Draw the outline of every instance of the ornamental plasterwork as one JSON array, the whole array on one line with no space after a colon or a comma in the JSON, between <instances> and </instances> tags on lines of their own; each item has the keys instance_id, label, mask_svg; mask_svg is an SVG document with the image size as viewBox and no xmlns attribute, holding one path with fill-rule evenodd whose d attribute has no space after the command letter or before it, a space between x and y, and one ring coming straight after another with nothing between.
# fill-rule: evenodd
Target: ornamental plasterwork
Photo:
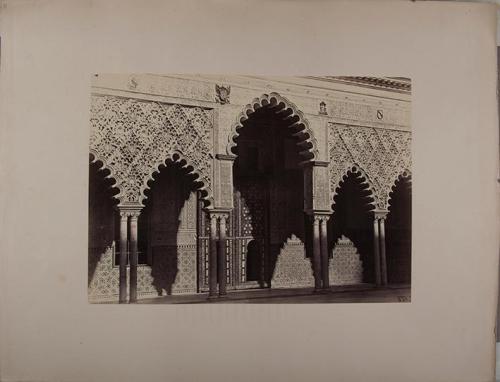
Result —
<instances>
[{"instance_id":1,"label":"ornamental plasterwork","mask_svg":"<svg viewBox=\"0 0 500 382\"><path fill-rule=\"evenodd\" d=\"M331 259L329 262L329 277L331 285L348 285L359 284L363 282L363 264L359 253L353 242L348 238L346 236L342 235L335 244L332 253Z\"/></svg>"},{"instance_id":2,"label":"ornamental plasterwork","mask_svg":"<svg viewBox=\"0 0 500 382\"><path fill-rule=\"evenodd\" d=\"M111 172L110 176L116 180L115 186L120 192L116 197L123 204L140 204L145 199L144 190L150 187L147 183L165 160L169 159L186 162L184 166L191 166L199 177L195 180L202 183L200 189L205 191L201 196L209 202L212 198L212 145L213 123L212 111L200 108L121 98L110 96L93 96L91 102L91 126L90 149L96 160L102 161L105 167Z\"/></svg>"},{"instance_id":3,"label":"ornamental plasterwork","mask_svg":"<svg viewBox=\"0 0 500 382\"><path fill-rule=\"evenodd\" d=\"M276 263L272 280L272 286L277 288L284 287L310 287L314 285L314 279L311 261L304 256L305 251L303 242L293 234L286 242L281 250Z\"/></svg>"},{"instance_id":4,"label":"ornamental plasterwork","mask_svg":"<svg viewBox=\"0 0 500 382\"><path fill-rule=\"evenodd\" d=\"M333 124L329 126L330 162L329 168L332 199L344 176L354 167L356 171L361 173L369 187L375 200L374 204L377 209L387 210L389 202L389 195L396 180L402 174L409 174L411 170L411 133L405 131L387 130L368 127L350 126Z\"/></svg>"}]
</instances>

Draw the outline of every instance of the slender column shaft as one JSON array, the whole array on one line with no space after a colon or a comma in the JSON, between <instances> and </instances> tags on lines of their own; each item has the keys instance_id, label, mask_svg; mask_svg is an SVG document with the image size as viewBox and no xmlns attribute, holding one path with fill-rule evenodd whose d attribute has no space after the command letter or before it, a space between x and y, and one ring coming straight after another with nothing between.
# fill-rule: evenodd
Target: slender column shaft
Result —
<instances>
[{"instance_id":1,"label":"slender column shaft","mask_svg":"<svg viewBox=\"0 0 500 382\"><path fill-rule=\"evenodd\" d=\"M375 282L377 286L381 285L381 270L380 263L379 242L379 228L378 219L376 216L374 219L374 237L373 235L374 240L373 244L374 248L374 258L375 278Z\"/></svg>"},{"instance_id":2,"label":"slender column shaft","mask_svg":"<svg viewBox=\"0 0 500 382\"><path fill-rule=\"evenodd\" d=\"M321 220L320 227L320 236L321 258L321 267L322 273L323 289L329 289L330 285L329 284L329 260L328 251L327 228L327 222L326 218Z\"/></svg>"},{"instance_id":3,"label":"slender column shaft","mask_svg":"<svg viewBox=\"0 0 500 382\"><path fill-rule=\"evenodd\" d=\"M210 216L210 238L209 243L210 247L209 258L209 297L217 296L217 220L216 216Z\"/></svg>"},{"instance_id":4,"label":"slender column shaft","mask_svg":"<svg viewBox=\"0 0 500 382\"><path fill-rule=\"evenodd\" d=\"M130 285L129 302L134 304L137 300L137 277L138 255L138 244L137 240L138 232L138 214L133 214L130 219L130 260L129 258L130 265Z\"/></svg>"},{"instance_id":5,"label":"slender column shaft","mask_svg":"<svg viewBox=\"0 0 500 382\"><path fill-rule=\"evenodd\" d=\"M221 296L226 295L226 276L227 272L226 251L226 219L224 216L220 218L219 223L219 262L218 266L219 278L218 276L219 282L219 295Z\"/></svg>"},{"instance_id":6,"label":"slender column shaft","mask_svg":"<svg viewBox=\"0 0 500 382\"><path fill-rule=\"evenodd\" d=\"M315 285L315 290L321 290L321 272L320 274L321 263L320 234L319 219L313 217L314 221L313 222L313 266Z\"/></svg>"},{"instance_id":7,"label":"slender column shaft","mask_svg":"<svg viewBox=\"0 0 500 382\"><path fill-rule=\"evenodd\" d=\"M119 303L125 303L127 299L127 257L128 229L128 216L124 213L120 213L120 244L119 248L120 252L119 263Z\"/></svg>"},{"instance_id":8,"label":"slender column shaft","mask_svg":"<svg viewBox=\"0 0 500 382\"><path fill-rule=\"evenodd\" d=\"M387 269L386 254L385 231L385 218L380 218L379 220L380 238L380 251L381 273L381 279L382 285L387 285L388 283Z\"/></svg>"}]
</instances>

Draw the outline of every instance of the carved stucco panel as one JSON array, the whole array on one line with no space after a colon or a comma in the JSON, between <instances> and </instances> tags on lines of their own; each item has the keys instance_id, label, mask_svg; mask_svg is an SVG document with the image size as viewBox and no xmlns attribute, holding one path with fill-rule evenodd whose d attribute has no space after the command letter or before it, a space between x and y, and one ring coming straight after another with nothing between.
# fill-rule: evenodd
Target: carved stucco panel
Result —
<instances>
[{"instance_id":1,"label":"carved stucco panel","mask_svg":"<svg viewBox=\"0 0 500 382\"><path fill-rule=\"evenodd\" d=\"M233 207L233 179L232 171L233 161L219 160L218 163L219 163L220 173L219 171L220 177L219 183L220 189L220 199L218 207L229 208Z\"/></svg>"},{"instance_id":2,"label":"carved stucco panel","mask_svg":"<svg viewBox=\"0 0 500 382\"><path fill-rule=\"evenodd\" d=\"M350 239L343 235L335 244L329 264L329 277L331 285L348 285L359 284L363 282L363 265L358 251Z\"/></svg>"},{"instance_id":3,"label":"carved stucco panel","mask_svg":"<svg viewBox=\"0 0 500 382\"><path fill-rule=\"evenodd\" d=\"M328 178L328 168L321 166L313 166L314 174L314 199L313 203L315 209L322 210L330 210L330 196Z\"/></svg>"},{"instance_id":4,"label":"carved stucco panel","mask_svg":"<svg viewBox=\"0 0 500 382\"><path fill-rule=\"evenodd\" d=\"M272 279L272 286L276 288L305 287L310 287L314 285L314 279L312 267L310 260L305 257L305 252L304 245L300 239L293 235L292 237L287 240L279 254Z\"/></svg>"},{"instance_id":5,"label":"carved stucco panel","mask_svg":"<svg viewBox=\"0 0 500 382\"><path fill-rule=\"evenodd\" d=\"M91 125L90 152L109 169L112 177L116 180L116 187L121 191L116 197L123 203L142 203L144 196L143 191L148 188L147 183L160 164L175 154L184 159L193 167L203 185L208 201L212 196L212 170L213 162L212 147L213 125L212 111L196 107L191 107L107 96L93 96L91 104Z\"/></svg>"},{"instance_id":6,"label":"carved stucco panel","mask_svg":"<svg viewBox=\"0 0 500 382\"><path fill-rule=\"evenodd\" d=\"M336 195L336 190L344 176L352 167L356 167L364 176L373 194L376 208L381 209L388 209L389 194L395 181L399 175L411 172L411 133L406 131L389 130L367 127L351 126L332 124L329 129L330 161L329 169L330 175L330 184L332 197Z\"/></svg>"}]
</instances>

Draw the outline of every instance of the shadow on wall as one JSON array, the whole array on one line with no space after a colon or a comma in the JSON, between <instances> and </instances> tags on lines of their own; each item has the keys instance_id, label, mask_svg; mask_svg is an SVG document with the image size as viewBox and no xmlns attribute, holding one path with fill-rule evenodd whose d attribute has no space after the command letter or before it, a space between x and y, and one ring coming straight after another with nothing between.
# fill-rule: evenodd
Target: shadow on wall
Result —
<instances>
[{"instance_id":1,"label":"shadow on wall","mask_svg":"<svg viewBox=\"0 0 500 382\"><path fill-rule=\"evenodd\" d=\"M339 238L344 235L350 239L359 252L363 267L363 282L371 283L375 282L373 254L373 222L372 205L373 199L367 185L363 183L364 180L360 173L354 173L350 171L344 179L337 190L338 192L335 198L335 203L333 207L333 214L328 223L329 253L331 254Z\"/></svg>"},{"instance_id":2,"label":"shadow on wall","mask_svg":"<svg viewBox=\"0 0 500 382\"><path fill-rule=\"evenodd\" d=\"M90 161L89 168L89 212L88 237L89 241L88 266L88 285L90 285L95 273L97 265L104 253L112 247L115 239L115 225L117 213L115 208L119 201L113 197L119 192L116 188L112 188L114 180L106 177L110 174L108 170L100 170L102 163Z\"/></svg>"},{"instance_id":3,"label":"shadow on wall","mask_svg":"<svg viewBox=\"0 0 500 382\"><path fill-rule=\"evenodd\" d=\"M148 192L144 210L140 218L139 244L142 251L147 254L147 261L151 267L151 275L153 279L153 285L159 295L176 293L177 289L182 292L196 292L196 192L197 186L194 176L190 175L181 165L175 162L167 162L167 166L161 166L160 171L155 177ZM189 280L183 278L183 265L189 268Z\"/></svg>"},{"instance_id":4,"label":"shadow on wall","mask_svg":"<svg viewBox=\"0 0 500 382\"><path fill-rule=\"evenodd\" d=\"M411 284L411 185L411 181L407 178L399 178L396 182L390 195L389 213L386 222L386 247L387 261L388 279L389 283L406 284Z\"/></svg>"},{"instance_id":5,"label":"shadow on wall","mask_svg":"<svg viewBox=\"0 0 500 382\"><path fill-rule=\"evenodd\" d=\"M261 270L263 265L262 262L262 250L259 244L256 240L250 240L247 245L246 257L247 275L247 281L261 281Z\"/></svg>"}]
</instances>

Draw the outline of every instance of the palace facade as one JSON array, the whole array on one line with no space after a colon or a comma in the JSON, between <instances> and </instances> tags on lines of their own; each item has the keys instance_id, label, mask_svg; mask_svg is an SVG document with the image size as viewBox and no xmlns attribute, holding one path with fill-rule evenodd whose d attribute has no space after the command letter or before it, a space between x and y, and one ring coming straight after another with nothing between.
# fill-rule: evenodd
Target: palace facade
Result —
<instances>
[{"instance_id":1,"label":"palace facade","mask_svg":"<svg viewBox=\"0 0 500 382\"><path fill-rule=\"evenodd\" d=\"M89 302L134 302L141 298L177 294L206 294L207 298L220 298L232 290L263 288L313 288L318 291L337 285L368 284L374 288L411 283L411 84L409 79L396 77L285 77L190 75L99 75L92 78L90 122L89 205L89 257L88 284Z\"/></svg>"}]
</instances>

